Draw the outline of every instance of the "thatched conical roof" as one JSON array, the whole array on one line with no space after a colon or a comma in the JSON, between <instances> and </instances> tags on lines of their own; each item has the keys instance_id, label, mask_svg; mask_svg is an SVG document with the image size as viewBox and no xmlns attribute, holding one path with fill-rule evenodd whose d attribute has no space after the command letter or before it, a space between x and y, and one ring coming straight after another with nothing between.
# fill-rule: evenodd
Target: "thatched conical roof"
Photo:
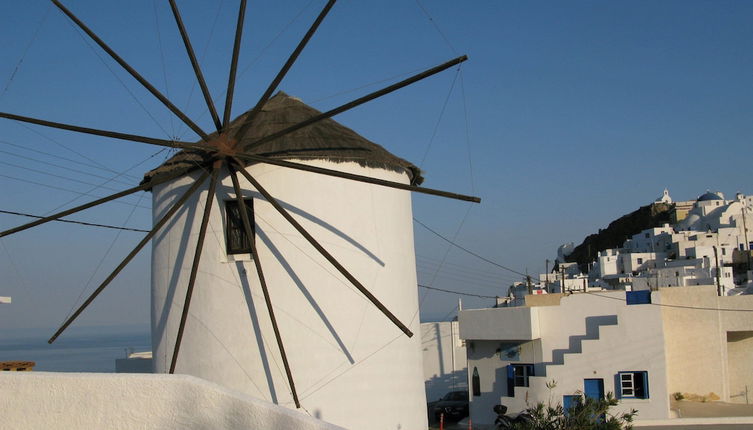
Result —
<instances>
[{"instance_id":1,"label":"thatched conical roof","mask_svg":"<svg viewBox=\"0 0 753 430\"><path fill-rule=\"evenodd\" d=\"M274 158L293 160L307 160L318 159L336 162L355 162L362 166L378 168L407 173L410 177L412 184L420 184L423 180L419 168L407 161L392 154L379 145L369 141L352 130L331 119L325 119L253 148L247 153ZM238 148L320 114L320 112L299 100L279 91L275 96L269 99L257 115L252 125L240 140ZM144 181L148 181L160 175L182 170L188 171L197 165L206 162L211 156L211 152L189 151L181 151L157 168L145 174ZM248 111L232 121L227 129L230 136L245 122ZM215 132L210 138L217 137Z\"/></svg>"}]
</instances>

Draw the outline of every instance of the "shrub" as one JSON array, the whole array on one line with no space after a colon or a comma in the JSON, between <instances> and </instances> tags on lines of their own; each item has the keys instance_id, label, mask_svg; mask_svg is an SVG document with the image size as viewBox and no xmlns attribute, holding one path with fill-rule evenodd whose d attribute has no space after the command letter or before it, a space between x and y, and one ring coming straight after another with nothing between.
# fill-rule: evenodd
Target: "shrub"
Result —
<instances>
[{"instance_id":1,"label":"shrub","mask_svg":"<svg viewBox=\"0 0 753 430\"><path fill-rule=\"evenodd\" d=\"M516 430L601 430L630 430L637 411L633 409L629 412L614 415L609 413L609 408L617 405L618 401L610 391L604 399L595 399L582 396L566 411L562 405L548 406L541 402L525 410L532 418L527 422L518 422L512 427Z\"/></svg>"}]
</instances>

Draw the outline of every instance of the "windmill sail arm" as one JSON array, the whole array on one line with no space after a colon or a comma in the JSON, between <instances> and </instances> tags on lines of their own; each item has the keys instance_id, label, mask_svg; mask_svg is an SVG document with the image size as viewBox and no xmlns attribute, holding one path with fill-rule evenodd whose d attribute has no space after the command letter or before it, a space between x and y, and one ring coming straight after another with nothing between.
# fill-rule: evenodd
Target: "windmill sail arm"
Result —
<instances>
[{"instance_id":1,"label":"windmill sail arm","mask_svg":"<svg viewBox=\"0 0 753 430\"><path fill-rule=\"evenodd\" d=\"M251 154L238 154L234 157L245 160L259 162L300 170L353 180L372 184L422 193L471 202L480 203L481 199L479 197L471 196L418 186L409 185L398 182L385 180L362 175L355 174L299 163Z\"/></svg>"},{"instance_id":2,"label":"windmill sail arm","mask_svg":"<svg viewBox=\"0 0 753 430\"><path fill-rule=\"evenodd\" d=\"M86 308L122 270L151 239L159 230L177 211L188 199L205 180L208 174L204 173L183 195L155 225L152 229L126 257L117 267L86 300L64 323L54 334L48 341L51 345L59 336Z\"/></svg>"},{"instance_id":3,"label":"windmill sail arm","mask_svg":"<svg viewBox=\"0 0 753 430\"><path fill-rule=\"evenodd\" d=\"M203 144L175 141L168 140L112 131L92 128L51 121L8 113L0 112L0 118L4 118L43 126L53 128L106 137L167 147L174 148L205 150L213 150L215 149Z\"/></svg>"},{"instance_id":4,"label":"windmill sail arm","mask_svg":"<svg viewBox=\"0 0 753 430\"><path fill-rule=\"evenodd\" d=\"M57 220L61 218L81 211L137 192L149 189L156 185L169 181L185 174L185 172L174 172L172 173L150 181L135 187L95 200L73 208L62 211L57 213L5 231L0 232L0 237L7 236L48 222Z\"/></svg>"},{"instance_id":5,"label":"windmill sail arm","mask_svg":"<svg viewBox=\"0 0 753 430\"><path fill-rule=\"evenodd\" d=\"M329 0L307 32L291 54L288 59L249 114L244 123L233 136L237 140L246 133L248 129L252 124L255 116L261 109L263 105L267 102L299 55L315 32L334 4L336 0Z\"/></svg>"},{"instance_id":6,"label":"windmill sail arm","mask_svg":"<svg viewBox=\"0 0 753 430\"><path fill-rule=\"evenodd\" d=\"M169 372L170 374L174 373L183 335L198 271L198 267L200 262L210 216L214 200L217 183L217 179L222 165L222 160L216 160L211 167L211 180L209 186L204 210L194 256L182 312Z\"/></svg>"},{"instance_id":7,"label":"windmill sail arm","mask_svg":"<svg viewBox=\"0 0 753 430\"><path fill-rule=\"evenodd\" d=\"M238 57L239 59L240 47L247 0L241 0L240 2L235 35L232 55L228 80L222 126L224 129L230 122L230 117L232 106L236 76Z\"/></svg>"},{"instance_id":8,"label":"windmill sail arm","mask_svg":"<svg viewBox=\"0 0 753 430\"><path fill-rule=\"evenodd\" d=\"M197 125L191 120L179 109L123 59L77 17L58 0L51 1L80 28L126 71L153 95L164 105L204 140L208 140L207 134Z\"/></svg>"},{"instance_id":9,"label":"windmill sail arm","mask_svg":"<svg viewBox=\"0 0 753 430\"><path fill-rule=\"evenodd\" d=\"M264 137L256 141L245 144L244 149L247 151L252 148L303 128L351 109L365 103L385 95L424 79L465 61L469 58L465 55L463 55L410 77L404 80L369 94L333 109L307 119L299 123L272 134Z\"/></svg>"},{"instance_id":10,"label":"windmill sail arm","mask_svg":"<svg viewBox=\"0 0 753 430\"><path fill-rule=\"evenodd\" d=\"M270 295L268 290L256 244L256 239L251 226L239 181L238 182L237 173L231 164L228 163L229 170L240 212L243 225L246 235L249 239L252 257L259 280L272 326L283 363L291 392L296 408L301 408L300 403L292 374L272 304Z\"/></svg>"},{"instance_id":11,"label":"windmill sail arm","mask_svg":"<svg viewBox=\"0 0 753 430\"><path fill-rule=\"evenodd\" d=\"M217 131L220 132L222 125L219 118L212 98L197 59L181 16L175 0L169 0L170 5L178 28L198 82L206 103L215 125Z\"/></svg>"}]
</instances>

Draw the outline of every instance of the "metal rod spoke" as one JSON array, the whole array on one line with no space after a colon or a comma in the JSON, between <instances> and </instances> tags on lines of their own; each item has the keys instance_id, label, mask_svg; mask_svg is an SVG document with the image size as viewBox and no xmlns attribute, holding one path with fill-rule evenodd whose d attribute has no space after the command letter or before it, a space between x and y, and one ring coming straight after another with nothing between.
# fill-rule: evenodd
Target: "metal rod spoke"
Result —
<instances>
[{"instance_id":1,"label":"metal rod spoke","mask_svg":"<svg viewBox=\"0 0 753 430\"><path fill-rule=\"evenodd\" d=\"M140 191L149 189L156 185L166 182L186 173L184 172L177 172L158 179L111 195L87 203L31 222L2 232L0 232L0 237L7 236L48 222L57 220L61 218L81 211Z\"/></svg>"},{"instance_id":2,"label":"metal rod spoke","mask_svg":"<svg viewBox=\"0 0 753 430\"><path fill-rule=\"evenodd\" d=\"M201 144L161 139L111 131L91 128L33 118L2 112L0 112L0 118L4 118L43 126L47 127L112 138L173 148L194 149L205 150L214 148Z\"/></svg>"},{"instance_id":3,"label":"metal rod spoke","mask_svg":"<svg viewBox=\"0 0 753 430\"><path fill-rule=\"evenodd\" d=\"M226 99L222 124L223 128L227 127L230 121L236 74L243 28L246 5L246 0L241 0L239 10L232 56L226 94Z\"/></svg>"},{"instance_id":4,"label":"metal rod spoke","mask_svg":"<svg viewBox=\"0 0 753 430\"><path fill-rule=\"evenodd\" d=\"M125 267L159 230L177 211L199 187L207 177L208 173L203 173L201 177L193 184L155 225L152 229L126 257L116 268L85 301L65 322L48 341L51 345L57 338L83 311Z\"/></svg>"},{"instance_id":5,"label":"metal rod spoke","mask_svg":"<svg viewBox=\"0 0 753 430\"><path fill-rule=\"evenodd\" d=\"M169 0L170 5L187 52L208 108L215 124L216 129L218 133L222 130L222 126L208 88L191 43L178 8L174 0Z\"/></svg>"},{"instance_id":6,"label":"metal rod spoke","mask_svg":"<svg viewBox=\"0 0 753 430\"><path fill-rule=\"evenodd\" d=\"M188 315L191 300L202 252L211 210L214 203L214 198L217 182L217 178L222 165L222 160L216 160L212 166L211 175L211 179L208 192L195 252L182 313L169 372L170 374L174 373L186 322Z\"/></svg>"},{"instance_id":7,"label":"metal rod spoke","mask_svg":"<svg viewBox=\"0 0 753 430\"><path fill-rule=\"evenodd\" d=\"M465 195L412 185L391 181L324 168L314 166L261 156L248 154L238 154L234 157L246 160L258 162L305 171L352 180L388 187L438 196L477 203L481 201L479 197Z\"/></svg>"},{"instance_id":8,"label":"metal rod spoke","mask_svg":"<svg viewBox=\"0 0 753 430\"><path fill-rule=\"evenodd\" d=\"M245 133L252 124L255 117L270 97L294 63L332 7L337 0L329 0L316 19L283 66L260 99L254 107L246 117L243 124L236 132L234 138L238 139L245 134Z\"/></svg>"},{"instance_id":9,"label":"metal rod spoke","mask_svg":"<svg viewBox=\"0 0 753 430\"><path fill-rule=\"evenodd\" d=\"M310 118L299 123L250 143L246 144L243 148L247 151L254 147L288 134L322 120L326 119L377 98L390 93L445 70L448 68L466 61L468 57L464 55L437 66L380 90L374 92L355 100L323 113ZM238 135L237 139L241 139L243 135Z\"/></svg>"},{"instance_id":10,"label":"metal rod spoke","mask_svg":"<svg viewBox=\"0 0 753 430\"><path fill-rule=\"evenodd\" d=\"M203 140L207 141L208 137L206 133L171 102L159 91L135 70L90 29L58 0L52 0L53 3L77 25L124 69L141 84L189 127L200 136Z\"/></svg>"},{"instance_id":11,"label":"metal rod spoke","mask_svg":"<svg viewBox=\"0 0 753 430\"><path fill-rule=\"evenodd\" d=\"M299 223L281 206L279 202L262 187L260 183L253 178L245 169L239 167L239 171L290 224L326 259L368 299L394 324L410 338L414 334L388 309L343 266ZM243 166L239 162L239 166Z\"/></svg>"},{"instance_id":12,"label":"metal rod spoke","mask_svg":"<svg viewBox=\"0 0 753 430\"><path fill-rule=\"evenodd\" d=\"M300 408L300 403L290 367L272 305L270 296L265 279L255 241L255 235L248 217L245 203L235 169L228 163L229 170L245 233L249 239L252 257L256 269L270 319L273 329L280 354L285 368L286 374L296 408Z\"/></svg>"}]
</instances>

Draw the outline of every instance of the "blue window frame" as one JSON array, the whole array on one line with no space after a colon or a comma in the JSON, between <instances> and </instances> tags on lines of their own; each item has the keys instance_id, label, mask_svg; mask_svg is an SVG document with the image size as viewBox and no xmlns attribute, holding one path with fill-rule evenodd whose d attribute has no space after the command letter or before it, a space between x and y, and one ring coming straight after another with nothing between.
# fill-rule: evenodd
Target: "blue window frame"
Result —
<instances>
[{"instance_id":1,"label":"blue window frame","mask_svg":"<svg viewBox=\"0 0 753 430\"><path fill-rule=\"evenodd\" d=\"M651 304L651 290L640 290L638 291L626 291L626 301L627 305Z\"/></svg>"},{"instance_id":2,"label":"blue window frame","mask_svg":"<svg viewBox=\"0 0 753 430\"><path fill-rule=\"evenodd\" d=\"M570 410L575 407L582 403L582 397L579 395L564 395L562 404L565 416L569 416Z\"/></svg>"},{"instance_id":3,"label":"blue window frame","mask_svg":"<svg viewBox=\"0 0 753 430\"><path fill-rule=\"evenodd\" d=\"M632 398L645 399L649 398L648 372L644 371L624 371L618 372L619 394L619 398Z\"/></svg>"},{"instance_id":4,"label":"blue window frame","mask_svg":"<svg viewBox=\"0 0 753 430\"><path fill-rule=\"evenodd\" d=\"M525 387L529 386L529 376L535 376L534 368L533 364L511 364L507 366L507 393L509 397L514 397L514 387L518 386Z\"/></svg>"}]
</instances>

